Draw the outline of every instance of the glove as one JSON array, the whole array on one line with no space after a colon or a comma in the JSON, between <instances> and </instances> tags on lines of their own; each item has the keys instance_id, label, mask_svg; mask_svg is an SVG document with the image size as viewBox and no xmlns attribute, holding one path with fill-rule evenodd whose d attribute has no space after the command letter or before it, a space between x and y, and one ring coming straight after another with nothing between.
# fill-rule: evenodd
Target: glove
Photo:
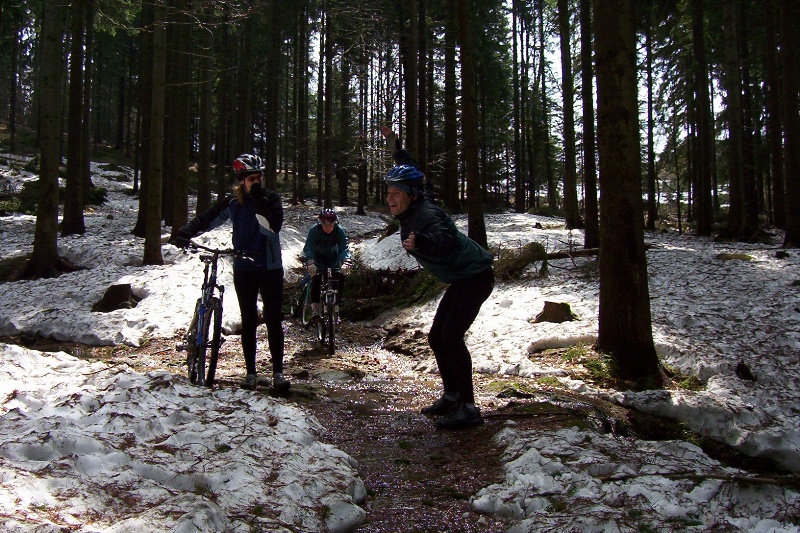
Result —
<instances>
[{"instance_id":1,"label":"glove","mask_svg":"<svg viewBox=\"0 0 800 533\"><path fill-rule=\"evenodd\" d=\"M253 198L258 199L263 199L265 194L262 186L260 182L256 182L251 185L249 193Z\"/></svg>"},{"instance_id":2,"label":"glove","mask_svg":"<svg viewBox=\"0 0 800 533\"><path fill-rule=\"evenodd\" d=\"M177 247L186 249L189 246L192 235L185 227L180 229L176 235L170 238L169 243Z\"/></svg>"},{"instance_id":3,"label":"glove","mask_svg":"<svg viewBox=\"0 0 800 533\"><path fill-rule=\"evenodd\" d=\"M315 263L314 262L310 262L308 265L308 270L310 274L312 277L316 275L317 271L317 267Z\"/></svg>"}]
</instances>

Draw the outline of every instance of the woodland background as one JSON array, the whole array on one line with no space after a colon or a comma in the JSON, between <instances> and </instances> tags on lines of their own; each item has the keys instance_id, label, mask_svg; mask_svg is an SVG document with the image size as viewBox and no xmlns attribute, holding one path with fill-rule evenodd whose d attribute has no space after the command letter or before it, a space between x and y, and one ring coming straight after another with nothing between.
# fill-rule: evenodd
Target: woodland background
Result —
<instances>
[{"instance_id":1,"label":"woodland background","mask_svg":"<svg viewBox=\"0 0 800 533\"><path fill-rule=\"evenodd\" d=\"M93 195L88 163L120 153L134 164L140 215L132 233L145 239L143 264L161 264L162 224L177 230L191 217L189 195L196 195L199 212L230 187L229 162L240 153L254 152L265 158L268 186L286 190L288 201L357 207L359 211L382 203L382 177L390 163L378 127L392 125L421 164L439 201L451 212L468 212L470 236L486 246L485 211L534 211L563 216L567 228L583 230L585 248L600 248L600 307L598 348L615 355L626 378L656 375L642 231L661 227L732 240L756 240L767 226L784 230L784 247L800 244L800 123L797 32L800 6L791 0L673 1L592 0L375 0L277 0L235 1L9 0L0 4L0 70L0 107L4 145L11 151L37 151L39 179L35 186L37 227L26 276L52 277L65 267L57 252L58 235L84 234L83 212Z\"/></svg>"}]
</instances>

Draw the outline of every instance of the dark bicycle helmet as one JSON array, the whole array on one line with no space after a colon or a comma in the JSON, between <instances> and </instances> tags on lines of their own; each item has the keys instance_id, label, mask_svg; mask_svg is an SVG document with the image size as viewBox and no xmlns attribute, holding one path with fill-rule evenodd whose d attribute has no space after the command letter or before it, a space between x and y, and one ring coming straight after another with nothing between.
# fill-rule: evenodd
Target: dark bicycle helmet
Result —
<instances>
[{"instance_id":1,"label":"dark bicycle helmet","mask_svg":"<svg viewBox=\"0 0 800 533\"><path fill-rule=\"evenodd\" d=\"M418 167L411 165L397 165L388 172L384 179L385 183L389 186L395 187L403 190L411 195L418 195L422 193L423 187L424 174L420 171Z\"/></svg>"},{"instance_id":2,"label":"dark bicycle helmet","mask_svg":"<svg viewBox=\"0 0 800 533\"><path fill-rule=\"evenodd\" d=\"M253 174L263 173L263 164L262 160L259 156L250 154L242 154L233 162L232 167L237 179L241 180Z\"/></svg>"},{"instance_id":3,"label":"dark bicycle helmet","mask_svg":"<svg viewBox=\"0 0 800 533\"><path fill-rule=\"evenodd\" d=\"M319 220L329 222L337 222L338 218L337 214L333 209L327 208L323 208L319 215Z\"/></svg>"}]
</instances>

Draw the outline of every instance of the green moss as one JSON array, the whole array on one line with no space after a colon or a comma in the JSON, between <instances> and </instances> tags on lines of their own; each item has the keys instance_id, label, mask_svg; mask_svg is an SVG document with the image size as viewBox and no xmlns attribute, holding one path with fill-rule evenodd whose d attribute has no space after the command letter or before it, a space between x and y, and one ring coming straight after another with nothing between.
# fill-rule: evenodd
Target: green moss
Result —
<instances>
[{"instance_id":1,"label":"green moss","mask_svg":"<svg viewBox=\"0 0 800 533\"><path fill-rule=\"evenodd\" d=\"M716 256L717 259L725 261L733 260L752 261L753 257L749 255L741 253L721 253Z\"/></svg>"}]
</instances>

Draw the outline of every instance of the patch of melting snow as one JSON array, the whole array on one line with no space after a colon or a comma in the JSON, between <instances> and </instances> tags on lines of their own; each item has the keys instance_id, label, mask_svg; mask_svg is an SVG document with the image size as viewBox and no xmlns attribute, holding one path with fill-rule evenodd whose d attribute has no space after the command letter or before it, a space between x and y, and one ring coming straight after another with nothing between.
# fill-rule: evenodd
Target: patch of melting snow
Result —
<instances>
[{"instance_id":1,"label":"patch of melting snow","mask_svg":"<svg viewBox=\"0 0 800 533\"><path fill-rule=\"evenodd\" d=\"M352 459L316 441L316 422L297 406L235 390L208 391L189 386L171 374L134 375L124 368L87 363L62 354L45 354L2 344L3 393L0 500L7 530L25 530L32 524L66 524L83 531L144 531L167 523L177 531L245 530L242 509L260 510L247 518L279 531L283 522L306 532L327 528L342 532L362 518L363 487L353 473ZM670 233L648 233L648 265L654 340L662 361L707 383L703 391L610 392L597 390L536 362L536 350L596 341L599 288L591 257L552 261L548 276L498 283L467 336L476 371L528 377L555 376L568 388L686 423L691 428L754 456L770 458L791 471L800 471L800 371L795 364L800 347L800 315L795 284L800 278L800 254L790 249L786 258L776 258L775 246L728 243ZM517 433L511 425L497 436L506 446L506 481L482 490L473 500L477 509L514 517L513 531L560 530L565 523L577 531L625 531L639 524L698 531L716 524L745 531L798 531L799 513L795 491L767 485L754 486L717 479L675 479L680 469L738 475L713 462L688 443L628 441L577 429L544 434ZM106 173L93 164L95 184L109 189L109 202L86 213L87 235L59 238L59 254L89 268L51 280L0 284L0 335L34 334L92 344L140 344L149 337L172 337L186 325L199 291L203 265L194 255L163 245L164 266L140 267L144 240L131 236L138 205L118 171ZM511 213L486 217L490 245L517 245L539 240L549 252L581 241L581 233L566 231L558 219ZM355 215L352 209L340 209L341 222L365 262L374 268L417 268L395 236L359 240L359 235L377 235L386 223L380 214ZM291 280L308 230L315 218L315 208L286 207L286 223L281 233L287 279ZM0 254L5 258L30 253L35 218L15 215L0 218ZM133 309L94 314L90 309L109 285L129 282L141 302ZM401 323L426 331L437 305L435 300L417 308L384 315L376 323ZM579 320L559 324L533 324L531 320L548 300L568 302ZM225 328L235 331L239 319L234 290L225 292ZM200 237L208 245L228 248L231 230L225 226ZM0 166L0 179L19 182L32 176ZM754 373L756 383L737 378L734 370L741 361ZM111 523L95 526L110 509L120 510ZM723 258L720 254L746 254L751 260ZM223 267L221 279L231 288L229 268ZM436 371L430 361L417 370ZM231 445L210 451L208 443ZM456 220L465 232L466 216ZM632 476L608 482L608 476Z\"/></svg>"}]
</instances>

